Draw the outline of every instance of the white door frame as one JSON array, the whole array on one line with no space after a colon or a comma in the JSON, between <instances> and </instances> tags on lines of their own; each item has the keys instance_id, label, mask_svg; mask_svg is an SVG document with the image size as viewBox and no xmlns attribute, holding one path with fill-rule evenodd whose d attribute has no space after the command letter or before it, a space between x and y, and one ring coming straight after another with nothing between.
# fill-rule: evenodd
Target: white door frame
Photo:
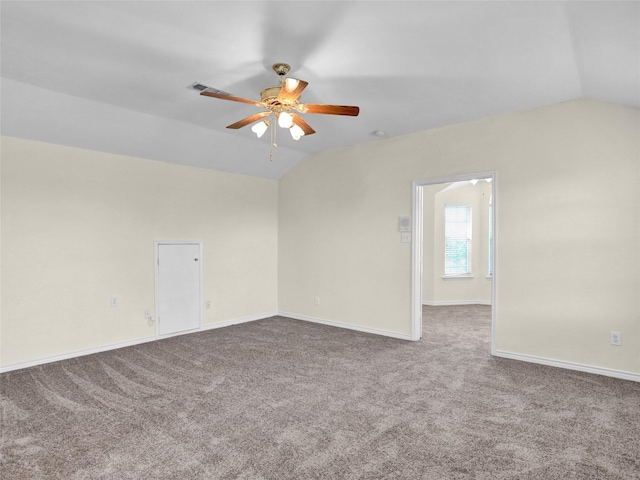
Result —
<instances>
[{"instance_id":1,"label":"white door frame","mask_svg":"<svg viewBox=\"0 0 640 480\"><path fill-rule=\"evenodd\" d=\"M157 317L159 310L159 245L198 245L199 249L198 257L199 259L199 301L198 306L199 310L197 330L202 330L203 310L203 275L202 240L154 240L154 283L155 335L156 339L160 338L159 327ZM162 338L183 334L184 332L175 333L162 335Z\"/></svg>"},{"instance_id":2,"label":"white door frame","mask_svg":"<svg viewBox=\"0 0 640 480\"><path fill-rule=\"evenodd\" d=\"M413 201L412 218L413 229L411 297L412 309L411 340L419 340L422 335L422 286L423 264L423 186L437 184L488 178L492 178L492 204L493 212L492 217L493 241L492 290L491 304L492 308L491 323L491 354L495 355L496 294L497 232L498 205L497 198L497 173L493 171L418 180L413 181L412 203Z\"/></svg>"}]
</instances>

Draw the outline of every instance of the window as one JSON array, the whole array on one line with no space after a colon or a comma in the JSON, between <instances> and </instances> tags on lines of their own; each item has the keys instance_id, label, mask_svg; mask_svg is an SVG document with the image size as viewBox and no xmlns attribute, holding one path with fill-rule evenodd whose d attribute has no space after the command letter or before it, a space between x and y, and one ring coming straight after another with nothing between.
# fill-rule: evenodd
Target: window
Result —
<instances>
[{"instance_id":1,"label":"window","mask_svg":"<svg viewBox=\"0 0 640 480\"><path fill-rule=\"evenodd\" d=\"M445 261L444 276L462 276L471 275L471 249L472 243L471 206L467 205L445 205Z\"/></svg>"}]
</instances>

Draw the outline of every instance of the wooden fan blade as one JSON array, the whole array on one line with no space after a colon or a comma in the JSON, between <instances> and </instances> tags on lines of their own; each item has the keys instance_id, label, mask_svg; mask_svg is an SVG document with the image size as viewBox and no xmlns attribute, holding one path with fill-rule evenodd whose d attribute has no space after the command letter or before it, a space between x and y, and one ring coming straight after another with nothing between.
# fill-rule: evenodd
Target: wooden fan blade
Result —
<instances>
[{"instance_id":1,"label":"wooden fan blade","mask_svg":"<svg viewBox=\"0 0 640 480\"><path fill-rule=\"evenodd\" d=\"M278 100L282 102L293 102L297 99L308 84L308 82L292 78L286 78L282 87L278 95Z\"/></svg>"},{"instance_id":2,"label":"wooden fan blade","mask_svg":"<svg viewBox=\"0 0 640 480\"><path fill-rule=\"evenodd\" d=\"M264 111L245 118L241 120L226 127L232 129L238 129L255 122L256 121L268 116L273 112L270 111Z\"/></svg>"},{"instance_id":3,"label":"wooden fan blade","mask_svg":"<svg viewBox=\"0 0 640 480\"><path fill-rule=\"evenodd\" d=\"M306 137L307 136L315 133L315 130L301 117L297 115L293 115L293 123L300 127L304 132Z\"/></svg>"},{"instance_id":4,"label":"wooden fan blade","mask_svg":"<svg viewBox=\"0 0 640 480\"><path fill-rule=\"evenodd\" d=\"M217 93L210 91L205 90L200 93L200 95L212 97L227 100L243 103L259 106L261 106L261 103L256 101L230 95L223 94Z\"/></svg>"},{"instance_id":5,"label":"wooden fan blade","mask_svg":"<svg viewBox=\"0 0 640 480\"><path fill-rule=\"evenodd\" d=\"M343 115L348 116L358 116L359 112L359 107L355 106L326 105L321 104L302 104L298 106L298 109L301 113L318 114Z\"/></svg>"}]
</instances>

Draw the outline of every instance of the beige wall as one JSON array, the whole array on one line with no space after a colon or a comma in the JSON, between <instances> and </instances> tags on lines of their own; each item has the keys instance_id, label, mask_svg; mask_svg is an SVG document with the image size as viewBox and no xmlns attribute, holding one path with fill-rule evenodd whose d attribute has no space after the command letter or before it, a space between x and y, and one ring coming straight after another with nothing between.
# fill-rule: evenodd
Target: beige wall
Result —
<instances>
[{"instance_id":1,"label":"beige wall","mask_svg":"<svg viewBox=\"0 0 640 480\"><path fill-rule=\"evenodd\" d=\"M203 311L203 326L246 317L277 313L277 182L273 181L36 142L3 137L1 146L2 188L2 326L1 363L3 367L154 336L154 329L144 318L144 310L154 311L154 240L201 240L203 244L203 298L212 301L213 309ZM119 295L120 307L110 308L108 298Z\"/></svg>"},{"instance_id":2,"label":"beige wall","mask_svg":"<svg viewBox=\"0 0 640 480\"><path fill-rule=\"evenodd\" d=\"M452 183L426 185L422 187L423 197L423 254L422 277L422 300L423 304L435 303L435 283L442 280L436 278L435 259L435 243L436 239L435 224L435 199L437 194Z\"/></svg>"},{"instance_id":3,"label":"beige wall","mask_svg":"<svg viewBox=\"0 0 640 480\"><path fill-rule=\"evenodd\" d=\"M396 217L412 212L412 181L489 171L497 171L496 348L500 351L640 374L640 188L640 110L583 99L538 109L404 136L307 157L280 181L279 309L284 312L409 335L411 320L411 246L399 242ZM609 335L612 330L622 332L623 347L610 346ZM321 296L321 305L314 305L314 296Z\"/></svg>"},{"instance_id":4,"label":"beige wall","mask_svg":"<svg viewBox=\"0 0 640 480\"><path fill-rule=\"evenodd\" d=\"M3 137L1 146L2 272L1 367L152 337L153 330L144 319L143 310L153 310L153 240L200 239L204 246L204 300L211 300L215 308L204 311L204 327L231 320L282 312L408 336L411 323L411 245L399 242L398 217L412 213L412 181L486 171L497 171L496 347L500 351L640 374L640 138L640 110L582 99L544 108L424 132L309 156L279 182ZM623 347L609 346L609 332L622 331ZM108 307L109 296L118 294L122 305L116 309Z\"/></svg>"}]
</instances>

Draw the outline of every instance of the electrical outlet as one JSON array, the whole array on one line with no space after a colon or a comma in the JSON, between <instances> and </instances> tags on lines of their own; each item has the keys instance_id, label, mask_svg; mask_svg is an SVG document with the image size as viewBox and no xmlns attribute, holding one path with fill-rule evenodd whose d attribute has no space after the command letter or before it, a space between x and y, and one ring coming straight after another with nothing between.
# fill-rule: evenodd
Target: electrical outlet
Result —
<instances>
[{"instance_id":1,"label":"electrical outlet","mask_svg":"<svg viewBox=\"0 0 640 480\"><path fill-rule=\"evenodd\" d=\"M206 309L211 309L212 307L211 300L210 302L209 300L205 302L205 305Z\"/></svg>"},{"instance_id":2,"label":"electrical outlet","mask_svg":"<svg viewBox=\"0 0 640 480\"><path fill-rule=\"evenodd\" d=\"M144 311L145 319L150 320L152 320L152 316L149 310L146 310Z\"/></svg>"},{"instance_id":3,"label":"electrical outlet","mask_svg":"<svg viewBox=\"0 0 640 480\"><path fill-rule=\"evenodd\" d=\"M620 346L621 346L621 333L612 331L610 334L610 341L611 345Z\"/></svg>"},{"instance_id":4,"label":"electrical outlet","mask_svg":"<svg viewBox=\"0 0 640 480\"><path fill-rule=\"evenodd\" d=\"M118 307L119 305L119 299L117 296L114 296L110 297L110 306L113 307Z\"/></svg>"},{"instance_id":5,"label":"electrical outlet","mask_svg":"<svg viewBox=\"0 0 640 480\"><path fill-rule=\"evenodd\" d=\"M315 305L320 305L320 298L321 297L317 296L315 298Z\"/></svg>"}]
</instances>

